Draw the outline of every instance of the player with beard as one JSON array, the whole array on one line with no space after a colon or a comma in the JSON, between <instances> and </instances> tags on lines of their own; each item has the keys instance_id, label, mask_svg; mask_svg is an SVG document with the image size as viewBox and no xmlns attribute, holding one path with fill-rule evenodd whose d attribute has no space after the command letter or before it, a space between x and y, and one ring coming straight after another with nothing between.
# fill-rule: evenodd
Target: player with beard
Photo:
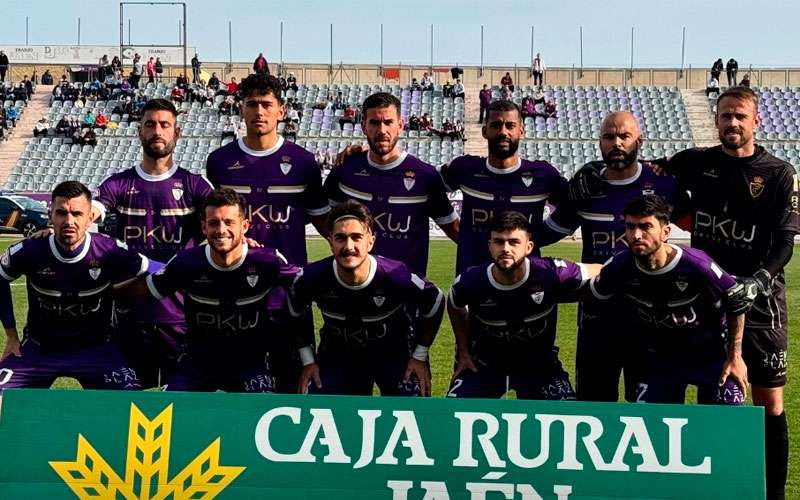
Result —
<instances>
[{"instance_id":1,"label":"player with beard","mask_svg":"<svg viewBox=\"0 0 800 500\"><path fill-rule=\"evenodd\" d=\"M754 404L765 407L765 427L767 494L768 499L784 499L788 464L788 428L783 403L783 388L786 382L788 325L784 267L791 260L795 236L800 230L800 183L795 169L789 164L775 157L754 142L754 132L760 123L757 95L747 87L733 87L719 95L715 120L721 145L705 149L690 149L678 153L664 164L665 170L676 177L683 188L691 192L692 246L705 251L727 271L739 277L748 287L754 299L753 307L746 316L743 355L749 370Z\"/></svg>"},{"instance_id":2,"label":"player with beard","mask_svg":"<svg viewBox=\"0 0 800 500\"><path fill-rule=\"evenodd\" d=\"M316 301L323 318L319 348L315 357L312 345L301 348L301 355L304 365L297 390L302 393L308 391L327 394L371 395L376 384L382 395L405 396L430 395L431 376L428 364L428 351L441 324L443 295L439 289L401 262L371 254L375 239L372 229L373 220L368 208L352 199L332 208L329 225L331 256L307 266L293 285L290 303L292 314L299 315ZM412 352L407 343L412 321L405 309L419 310L423 319L423 329Z\"/></svg>"},{"instance_id":3,"label":"player with beard","mask_svg":"<svg viewBox=\"0 0 800 500\"><path fill-rule=\"evenodd\" d=\"M175 372L167 379L166 390L183 391L275 392L275 385L270 364L269 337L280 335L266 313L272 288L289 286L300 269L287 264L280 252L266 248L249 248L244 238L250 222L245 218L246 200L231 189L218 189L208 195L202 215L202 230L209 244L180 251L163 269L132 285L129 293L150 292L157 300L179 291L184 293L187 327L185 352L180 356Z\"/></svg>"},{"instance_id":4,"label":"player with beard","mask_svg":"<svg viewBox=\"0 0 800 500\"><path fill-rule=\"evenodd\" d=\"M457 275L473 265L480 265L490 260L485 243L489 237L489 230L494 214L508 210L518 211L527 217L531 225L536 226L541 223L545 206L549 200L553 205L565 190L567 182L552 165L543 161L529 161L521 158L517 152L524 130L520 109L514 102L498 99L488 106L482 133L488 144L489 158L466 155L459 157L441 168L441 173L447 187L451 190L461 189L463 197L459 230L456 269Z\"/></svg>"},{"instance_id":5,"label":"player with beard","mask_svg":"<svg viewBox=\"0 0 800 500\"><path fill-rule=\"evenodd\" d=\"M147 271L147 258L127 248L118 241L103 235L87 233L91 222L91 193L82 183L67 181L56 186L53 192L50 217L54 232L45 238L28 239L10 246L0 258L0 314L7 338L4 352L0 362L0 390L11 388L48 388L59 376L75 377L85 388L102 389L141 389L135 371L129 367L115 341L111 338L113 289ZM24 275L26 279L28 314L22 344L16 330L10 282Z\"/></svg>"},{"instance_id":6,"label":"player with beard","mask_svg":"<svg viewBox=\"0 0 800 500\"><path fill-rule=\"evenodd\" d=\"M561 295L574 295L602 266L598 264L580 264L557 259L531 257L534 247L529 228L528 217L518 212L507 211L497 214L489 227L488 249L493 263L471 267L455 279L448 300L448 311L456 339L457 353L455 370L448 397L499 398L513 388L520 399L543 399L552 400L575 399L567 372L563 370L553 338L543 333L553 328L549 323Z\"/></svg>"},{"instance_id":7,"label":"player with beard","mask_svg":"<svg viewBox=\"0 0 800 500\"><path fill-rule=\"evenodd\" d=\"M669 243L671 206L657 195L648 195L631 201L624 209L625 238L629 248L614 255L590 285L593 296L602 301L618 295L622 305L614 311L628 313L625 319L645 342L646 355L638 396L639 401L658 403L683 404L688 383L698 387L698 403L736 405L743 405L746 393L748 370L742 357L742 339L744 328L744 314L750 306L745 287L724 271L703 251Z\"/></svg>"},{"instance_id":8,"label":"player with beard","mask_svg":"<svg viewBox=\"0 0 800 500\"><path fill-rule=\"evenodd\" d=\"M458 237L458 216L451 205L441 178L435 168L402 151L396 144L405 125L400 115L401 103L395 96L387 93L377 93L367 97L362 106L362 126L369 145L369 151L349 154L340 165L332 169L325 182L324 189L332 205L353 199L367 206L375 219L375 246L372 253L404 262L416 273L422 276L427 275L429 236L429 218L434 220L451 239L456 241Z\"/></svg>"},{"instance_id":9,"label":"player with beard","mask_svg":"<svg viewBox=\"0 0 800 500\"><path fill-rule=\"evenodd\" d=\"M215 187L228 187L243 195L248 204L246 214L251 224L249 236L265 246L279 250L294 265L305 266L307 262L305 227L309 220L323 237L327 235L326 221L330 206L322 191L321 172L312 153L291 142L286 141L278 133L278 122L283 119L285 110L280 81L271 75L253 74L242 80L239 89L242 98L241 115L246 124L246 136L219 148L210 154L207 161L207 177ZM294 392L301 367L293 346L288 343L275 347L273 365L277 380L279 392ZM285 297L277 292L271 304L274 319L286 328ZM313 319L310 313L303 320L303 327L313 339Z\"/></svg>"},{"instance_id":10,"label":"player with beard","mask_svg":"<svg viewBox=\"0 0 800 500\"><path fill-rule=\"evenodd\" d=\"M639 153L643 140L639 126L633 114L627 111L609 113L601 124L599 146L603 161L591 162L578 171L570 181L571 188L592 170L602 182L595 196L582 201L563 201L536 234L539 245L549 245L574 232L577 228L581 229L583 247L581 261L601 264L626 247L623 209L631 201L647 194L658 194L675 206L679 194L677 182L673 177L657 175L648 164L639 162ZM578 317L578 338L576 358L576 382L578 399L593 401L617 401L620 373L624 372L626 401L635 401L637 396L639 366L643 354L635 341L618 322L616 307L601 303L588 296L580 303Z\"/></svg>"},{"instance_id":11,"label":"player with beard","mask_svg":"<svg viewBox=\"0 0 800 500\"><path fill-rule=\"evenodd\" d=\"M202 241L199 217L206 196L213 188L205 178L179 167L173 160L173 152L181 133L177 123L177 111L170 101L163 99L150 99L143 108L139 135L144 155L140 165L112 175L100 183L93 204L101 221L109 212L116 214L115 237L149 258L152 265L166 262L182 249L191 247ZM157 386L174 367L184 342L185 324L181 296L169 295L158 301L146 296L133 302L118 301L116 311L116 321L120 328L120 337L126 357L130 360L145 388Z\"/></svg>"}]
</instances>

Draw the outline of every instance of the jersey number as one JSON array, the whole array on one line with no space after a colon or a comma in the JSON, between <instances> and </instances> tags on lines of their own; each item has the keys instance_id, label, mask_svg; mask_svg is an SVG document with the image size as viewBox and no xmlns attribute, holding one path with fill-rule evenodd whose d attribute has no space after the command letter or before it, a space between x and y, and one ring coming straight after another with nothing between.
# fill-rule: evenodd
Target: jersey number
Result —
<instances>
[{"instance_id":1,"label":"jersey number","mask_svg":"<svg viewBox=\"0 0 800 500\"><path fill-rule=\"evenodd\" d=\"M6 368L2 368L4 369L0 369L0 386L4 385L10 380L13 375L13 370Z\"/></svg>"}]
</instances>

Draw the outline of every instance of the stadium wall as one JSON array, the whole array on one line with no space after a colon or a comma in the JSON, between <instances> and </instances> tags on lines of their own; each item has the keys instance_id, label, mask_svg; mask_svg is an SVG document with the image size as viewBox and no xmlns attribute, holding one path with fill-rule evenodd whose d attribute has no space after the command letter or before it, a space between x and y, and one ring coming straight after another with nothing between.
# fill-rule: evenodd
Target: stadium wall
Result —
<instances>
[{"instance_id":1,"label":"stadium wall","mask_svg":"<svg viewBox=\"0 0 800 500\"><path fill-rule=\"evenodd\" d=\"M647 86L676 86L680 88L705 89L709 71L705 68L692 68L682 71L677 68L636 68L632 70L621 68L580 68L554 67L545 72L545 83L551 85L624 85ZM405 65L386 65L382 68L398 75L393 79L384 79L380 66L339 64L333 66L321 64L284 63L283 70L294 72L300 84L374 84L391 83L408 84L412 78L421 78L424 72L432 72L435 81L440 84L452 79L449 66ZM506 72L510 72L516 84L533 84L529 68L516 66L497 66L481 68L477 66L462 66L462 81L467 86L480 86L484 84L497 84ZM752 70L751 83L756 86L787 87L800 86L800 68L761 68ZM69 65L25 64L12 64L10 70L12 80L18 81L25 75L31 75L35 69L39 76L48 68L56 81L63 75L69 73ZM228 81L232 76L240 80L251 71L252 63L235 63L231 66L223 62L203 62L203 70L208 73L215 72L222 79ZM175 78L183 71L183 67L166 65L164 77ZM278 64L269 64L273 73L277 72ZM740 77L748 70L742 67L739 72Z\"/></svg>"}]
</instances>

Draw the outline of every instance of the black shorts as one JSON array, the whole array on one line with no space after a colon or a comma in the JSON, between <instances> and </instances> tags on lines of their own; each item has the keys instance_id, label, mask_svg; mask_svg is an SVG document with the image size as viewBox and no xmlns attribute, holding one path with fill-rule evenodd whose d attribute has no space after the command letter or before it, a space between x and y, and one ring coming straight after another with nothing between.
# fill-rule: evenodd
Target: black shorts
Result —
<instances>
[{"instance_id":1,"label":"black shorts","mask_svg":"<svg viewBox=\"0 0 800 500\"><path fill-rule=\"evenodd\" d=\"M744 332L743 345L743 357L748 369L748 378L751 383L756 386L768 388L782 387L786 384L787 360L787 345L788 337L786 328L770 329L760 329L746 328Z\"/></svg>"}]
</instances>

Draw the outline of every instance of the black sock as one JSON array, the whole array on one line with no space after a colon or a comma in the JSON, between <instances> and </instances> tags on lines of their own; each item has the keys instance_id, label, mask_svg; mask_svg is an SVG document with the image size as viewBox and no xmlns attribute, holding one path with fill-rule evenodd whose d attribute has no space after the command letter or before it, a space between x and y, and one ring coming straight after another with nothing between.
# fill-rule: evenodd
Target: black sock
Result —
<instances>
[{"instance_id":1,"label":"black sock","mask_svg":"<svg viewBox=\"0 0 800 500\"><path fill-rule=\"evenodd\" d=\"M765 415L765 443L767 500L785 500L785 486L787 478L789 442L787 420L784 412L777 416Z\"/></svg>"}]
</instances>

